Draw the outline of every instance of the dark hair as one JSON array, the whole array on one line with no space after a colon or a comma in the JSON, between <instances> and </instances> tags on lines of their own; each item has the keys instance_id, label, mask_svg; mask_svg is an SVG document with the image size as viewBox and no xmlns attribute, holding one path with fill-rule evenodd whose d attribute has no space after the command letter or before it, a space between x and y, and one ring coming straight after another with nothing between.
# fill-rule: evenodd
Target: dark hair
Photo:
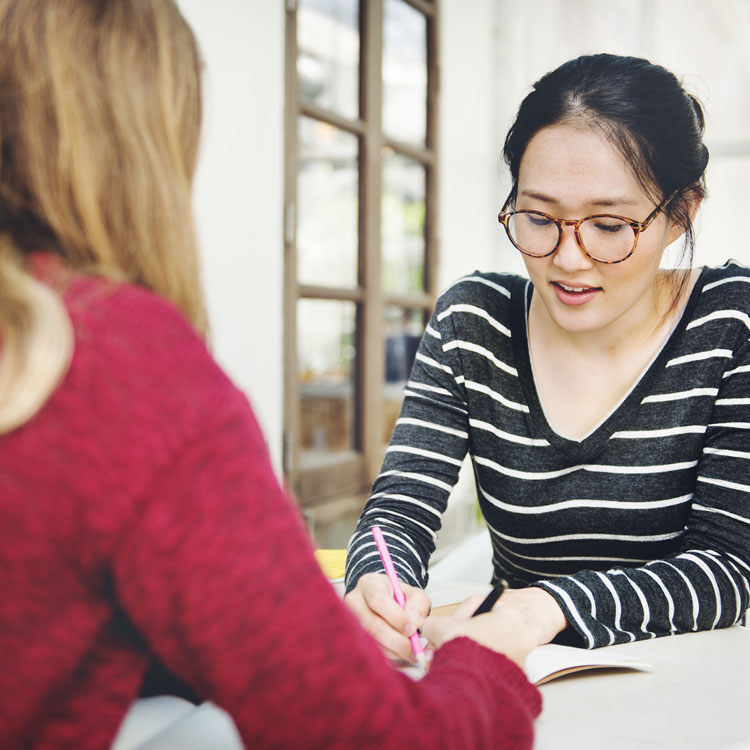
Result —
<instances>
[{"instance_id":1,"label":"dark hair","mask_svg":"<svg viewBox=\"0 0 750 750\"><path fill-rule=\"evenodd\" d=\"M685 246L692 262L694 235L687 197L705 197L705 171L709 157L708 150L702 141L705 121L701 106L695 97L685 91L676 77L666 69L645 59L607 54L584 55L567 62L538 80L520 105L516 118L505 139L504 158L510 169L514 192L517 187L520 162L530 140L543 127L574 121L582 121L602 130L608 139L619 149L640 185L656 204L675 192L676 196L665 209L666 216L685 231Z\"/></svg>"}]
</instances>

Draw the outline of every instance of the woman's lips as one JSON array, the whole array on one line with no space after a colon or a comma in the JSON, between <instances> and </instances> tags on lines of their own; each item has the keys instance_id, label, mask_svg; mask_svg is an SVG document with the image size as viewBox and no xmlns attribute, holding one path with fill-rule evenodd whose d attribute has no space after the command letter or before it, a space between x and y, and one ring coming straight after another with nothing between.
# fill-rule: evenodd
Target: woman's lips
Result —
<instances>
[{"instance_id":1,"label":"woman's lips","mask_svg":"<svg viewBox=\"0 0 750 750\"><path fill-rule=\"evenodd\" d=\"M596 287L564 284L560 282L551 282L557 296L561 303L570 306L575 306L582 305L589 301L598 293L602 291L601 287Z\"/></svg>"}]
</instances>

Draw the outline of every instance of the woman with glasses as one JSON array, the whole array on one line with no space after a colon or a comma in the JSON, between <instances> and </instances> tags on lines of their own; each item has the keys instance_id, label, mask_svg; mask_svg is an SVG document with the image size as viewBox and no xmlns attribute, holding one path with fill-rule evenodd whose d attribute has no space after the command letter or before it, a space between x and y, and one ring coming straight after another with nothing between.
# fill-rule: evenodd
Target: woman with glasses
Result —
<instances>
[{"instance_id":1,"label":"woman with glasses","mask_svg":"<svg viewBox=\"0 0 750 750\"><path fill-rule=\"evenodd\" d=\"M504 144L513 187L498 217L513 245L522 253L529 279L501 273L474 273L458 280L440 297L417 354L402 409L381 471L349 547L346 602L390 654L409 658L409 635L430 609L423 590L440 520L465 455L471 456L479 501L492 537L494 580L509 582L498 606L520 610L532 621L536 642L567 641L589 648L688 631L728 627L743 619L750 597L750 270L732 261L719 268L692 268L693 219L703 198L708 152L702 141L704 120L700 105L667 70L644 60L603 54L574 59L540 79L522 103ZM407 592L407 610L396 608L372 547L368 529L377 523L384 529ZM661 268L665 249L682 236L684 256L677 269Z\"/></svg>"}]
</instances>

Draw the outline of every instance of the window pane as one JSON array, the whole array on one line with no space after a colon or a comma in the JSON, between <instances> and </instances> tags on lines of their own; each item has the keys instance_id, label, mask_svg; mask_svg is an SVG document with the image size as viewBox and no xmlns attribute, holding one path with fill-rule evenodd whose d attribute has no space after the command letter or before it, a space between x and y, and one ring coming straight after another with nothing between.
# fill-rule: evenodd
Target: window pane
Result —
<instances>
[{"instance_id":1,"label":"window pane","mask_svg":"<svg viewBox=\"0 0 750 750\"><path fill-rule=\"evenodd\" d=\"M403 401L403 389L409 377L416 353L425 326L425 312L421 310L404 310L393 306L385 308L385 376L382 429L382 440L385 445L389 442Z\"/></svg>"},{"instance_id":2,"label":"window pane","mask_svg":"<svg viewBox=\"0 0 750 750\"><path fill-rule=\"evenodd\" d=\"M300 0L297 16L297 32L298 46L297 69L300 95L314 104L332 110L345 117L357 118L359 111L359 0Z\"/></svg>"},{"instance_id":3,"label":"window pane","mask_svg":"<svg viewBox=\"0 0 750 750\"><path fill-rule=\"evenodd\" d=\"M381 226L382 242L382 282L384 291L392 293L423 293L425 286L424 271L425 249L425 195L426 177L425 168L422 164L386 149L383 160L383 185Z\"/></svg>"},{"instance_id":4,"label":"window pane","mask_svg":"<svg viewBox=\"0 0 750 750\"><path fill-rule=\"evenodd\" d=\"M358 212L358 138L323 122L302 116L299 121L298 223L297 228L298 277L299 283L351 288L357 286Z\"/></svg>"},{"instance_id":5,"label":"window pane","mask_svg":"<svg viewBox=\"0 0 750 750\"><path fill-rule=\"evenodd\" d=\"M355 330L356 304L348 302L309 300L302 299L297 306L298 346L298 370L301 412L300 417L301 444L303 453L324 454L353 449L355 445L354 431L355 405Z\"/></svg>"},{"instance_id":6,"label":"window pane","mask_svg":"<svg viewBox=\"0 0 750 750\"><path fill-rule=\"evenodd\" d=\"M427 24L425 16L402 0L386 0L384 8L384 27L382 68L383 90L383 125L385 133L393 139L411 143L424 144L426 139L427 85Z\"/></svg>"}]
</instances>

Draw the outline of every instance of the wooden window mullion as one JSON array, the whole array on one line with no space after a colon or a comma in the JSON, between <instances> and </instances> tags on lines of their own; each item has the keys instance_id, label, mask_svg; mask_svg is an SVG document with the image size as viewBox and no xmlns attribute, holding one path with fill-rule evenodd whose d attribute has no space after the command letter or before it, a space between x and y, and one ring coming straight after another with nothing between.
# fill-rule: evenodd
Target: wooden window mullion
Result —
<instances>
[{"instance_id":1,"label":"wooden window mullion","mask_svg":"<svg viewBox=\"0 0 750 750\"><path fill-rule=\"evenodd\" d=\"M362 2L362 114L365 125L361 154L360 191L360 284L365 290L365 300L360 311L361 319L359 347L360 357L359 379L360 407L360 446L365 458L365 481L368 485L373 481L380 467L381 459L379 427L385 364L383 346L383 299L381 283L381 194L382 188L381 155L383 138L381 130L382 108L382 82L381 75L382 51L383 0Z\"/></svg>"}]
</instances>

